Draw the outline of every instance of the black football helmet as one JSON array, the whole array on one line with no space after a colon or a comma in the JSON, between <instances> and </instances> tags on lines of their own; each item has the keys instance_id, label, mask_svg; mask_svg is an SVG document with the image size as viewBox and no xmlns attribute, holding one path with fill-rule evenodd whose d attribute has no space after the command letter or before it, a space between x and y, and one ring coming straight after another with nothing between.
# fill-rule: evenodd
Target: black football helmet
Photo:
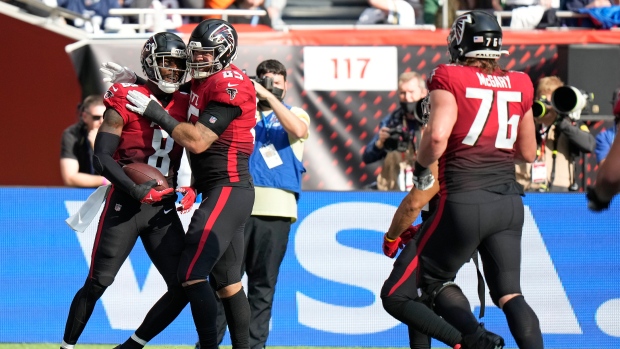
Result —
<instances>
[{"instance_id":1,"label":"black football helmet","mask_svg":"<svg viewBox=\"0 0 620 349\"><path fill-rule=\"evenodd\" d=\"M451 28L448 38L448 46L451 63L461 62L468 58L498 59L503 54L508 54L507 50L501 50L502 44L502 31L501 27L494 16L484 11L476 10L465 13L457 18Z\"/></svg>"},{"instance_id":2,"label":"black football helmet","mask_svg":"<svg viewBox=\"0 0 620 349\"><path fill-rule=\"evenodd\" d=\"M185 82L187 69L186 68L187 59L186 50L186 45L180 37L174 34L166 32L162 32L153 35L147 40L143 47L141 55L141 63L143 71L149 80L157 84L160 89L166 93L172 93L178 90L179 86ZM161 69L163 68L171 72L170 76L162 76ZM170 67L171 59L176 64L175 68Z\"/></svg>"},{"instance_id":3,"label":"black football helmet","mask_svg":"<svg viewBox=\"0 0 620 349\"><path fill-rule=\"evenodd\" d=\"M208 19L202 21L192 32L189 41L187 50L188 64L192 77L196 79L202 79L218 72L227 67L237 57L237 47L238 37L236 31L231 24L223 20L217 19ZM207 61L203 58L197 60L195 56L206 55L213 55L213 59Z\"/></svg>"}]
</instances>

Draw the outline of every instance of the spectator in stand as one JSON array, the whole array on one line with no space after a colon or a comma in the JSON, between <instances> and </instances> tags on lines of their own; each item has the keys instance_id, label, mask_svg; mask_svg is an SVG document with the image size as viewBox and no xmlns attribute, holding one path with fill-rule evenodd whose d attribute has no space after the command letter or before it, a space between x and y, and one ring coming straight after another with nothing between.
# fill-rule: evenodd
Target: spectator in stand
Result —
<instances>
[{"instance_id":1,"label":"spectator in stand","mask_svg":"<svg viewBox=\"0 0 620 349\"><path fill-rule=\"evenodd\" d=\"M60 164L61 175L65 185L76 187L96 187L110 183L103 177L96 174L93 165L93 155L94 143L97 132L103 121L103 114L106 109L103 103L103 97L99 95L91 95L84 99L80 107L80 120L76 123L64 130L62 137Z\"/></svg>"},{"instance_id":2,"label":"spectator in stand","mask_svg":"<svg viewBox=\"0 0 620 349\"><path fill-rule=\"evenodd\" d=\"M614 122L614 126L600 133L596 137L596 143L595 152L598 164L602 164L607 156L620 126L620 88L617 88L612 97L613 113L615 117Z\"/></svg>"},{"instance_id":3,"label":"spectator in stand","mask_svg":"<svg viewBox=\"0 0 620 349\"><path fill-rule=\"evenodd\" d=\"M232 24L248 24L255 25L259 24L264 25L271 27L272 26L272 22L269 16L269 12L264 16L230 16L227 21ZM259 10L266 10L265 5L264 7L265 0L235 0L234 3L229 6L228 9L236 9Z\"/></svg>"},{"instance_id":4,"label":"spectator in stand","mask_svg":"<svg viewBox=\"0 0 620 349\"><path fill-rule=\"evenodd\" d=\"M424 0L423 4L424 18L424 22L427 24L434 24L438 28L442 28L443 24L443 16L442 5L440 5L443 1L447 1L448 5L448 18L446 22L447 24L453 23L456 18L456 11L464 9L467 9L468 5L465 0Z\"/></svg>"},{"instance_id":5,"label":"spectator in stand","mask_svg":"<svg viewBox=\"0 0 620 349\"><path fill-rule=\"evenodd\" d=\"M265 6L267 10L269 16L272 22L272 28L280 28L285 24L282 19L282 14L283 10L286 6L287 0L265 0Z\"/></svg>"},{"instance_id":6,"label":"spectator in stand","mask_svg":"<svg viewBox=\"0 0 620 349\"><path fill-rule=\"evenodd\" d=\"M392 24L410 26L423 23L423 15L422 6L419 0L368 0L368 3L371 7L365 10L360 16L358 23L361 24Z\"/></svg>"},{"instance_id":7,"label":"spectator in stand","mask_svg":"<svg viewBox=\"0 0 620 349\"><path fill-rule=\"evenodd\" d=\"M566 0L564 3L565 8L562 9L575 12L577 12L582 9L588 9L597 8L608 7L612 6L610 0ZM565 22L567 26L574 27L587 27L591 28L595 26L590 18L568 18Z\"/></svg>"},{"instance_id":8,"label":"spectator in stand","mask_svg":"<svg viewBox=\"0 0 620 349\"><path fill-rule=\"evenodd\" d=\"M81 27L90 32L97 32L100 28L105 26L105 21L109 18L109 10L115 8L120 8L123 3L123 0L102 0L98 1L78 0L50 0L45 3L52 6L56 3L58 7L61 7L88 17L92 18L92 26L89 22L85 22L80 19L77 19L73 21L68 20L68 23L77 27Z\"/></svg>"},{"instance_id":9,"label":"spectator in stand","mask_svg":"<svg viewBox=\"0 0 620 349\"><path fill-rule=\"evenodd\" d=\"M191 0L193 4L202 3L204 2L204 8L207 9L225 9L229 7L234 1L234 0ZM220 15L206 15L208 16L203 16L203 19L207 19L212 18L216 19L220 19L223 17ZM202 7L198 7L196 8L200 8Z\"/></svg>"}]
</instances>

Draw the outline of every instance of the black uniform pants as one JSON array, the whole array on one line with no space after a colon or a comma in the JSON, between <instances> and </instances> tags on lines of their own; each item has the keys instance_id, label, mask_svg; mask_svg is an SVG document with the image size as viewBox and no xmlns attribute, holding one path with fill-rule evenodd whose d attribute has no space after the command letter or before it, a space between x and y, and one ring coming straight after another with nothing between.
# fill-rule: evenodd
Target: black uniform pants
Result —
<instances>
[{"instance_id":1,"label":"black uniform pants","mask_svg":"<svg viewBox=\"0 0 620 349\"><path fill-rule=\"evenodd\" d=\"M504 195L481 190L468 192L444 195L428 225L424 225L419 249L421 273L420 287L454 279L459 269L469 260L476 249L478 249L484 268L485 277L492 298L495 302L505 294L521 293L520 284L521 246L522 229L524 221L524 209L521 195Z\"/></svg>"}]
</instances>

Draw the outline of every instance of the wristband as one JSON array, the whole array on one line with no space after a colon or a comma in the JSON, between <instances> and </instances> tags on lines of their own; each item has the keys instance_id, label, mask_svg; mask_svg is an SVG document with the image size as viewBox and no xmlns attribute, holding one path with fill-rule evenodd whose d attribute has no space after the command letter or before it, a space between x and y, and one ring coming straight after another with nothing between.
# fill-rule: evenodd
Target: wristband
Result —
<instances>
[{"instance_id":1,"label":"wristband","mask_svg":"<svg viewBox=\"0 0 620 349\"><path fill-rule=\"evenodd\" d=\"M386 241L391 243L392 242L396 241L397 239L398 238L392 239L391 240L388 236L387 231L384 236L384 237Z\"/></svg>"}]
</instances>

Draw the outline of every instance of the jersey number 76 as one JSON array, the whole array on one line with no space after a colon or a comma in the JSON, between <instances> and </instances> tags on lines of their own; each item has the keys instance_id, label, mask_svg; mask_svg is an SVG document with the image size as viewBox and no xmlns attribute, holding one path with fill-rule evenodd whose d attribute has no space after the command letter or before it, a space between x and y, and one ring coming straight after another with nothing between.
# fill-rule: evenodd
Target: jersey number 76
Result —
<instances>
[{"instance_id":1,"label":"jersey number 76","mask_svg":"<svg viewBox=\"0 0 620 349\"><path fill-rule=\"evenodd\" d=\"M473 123L467 135L464 139L462 143L468 145L473 146L480 136L483 130L490 113L495 98L497 107L498 129L495 144L495 148L506 149L512 149L517 137L517 132L520 116L516 114L509 116L508 102L521 102L522 94L516 91L499 91L495 92L491 89L473 88L466 88L466 98L481 99L481 103ZM496 93L496 98L493 97Z\"/></svg>"}]
</instances>

